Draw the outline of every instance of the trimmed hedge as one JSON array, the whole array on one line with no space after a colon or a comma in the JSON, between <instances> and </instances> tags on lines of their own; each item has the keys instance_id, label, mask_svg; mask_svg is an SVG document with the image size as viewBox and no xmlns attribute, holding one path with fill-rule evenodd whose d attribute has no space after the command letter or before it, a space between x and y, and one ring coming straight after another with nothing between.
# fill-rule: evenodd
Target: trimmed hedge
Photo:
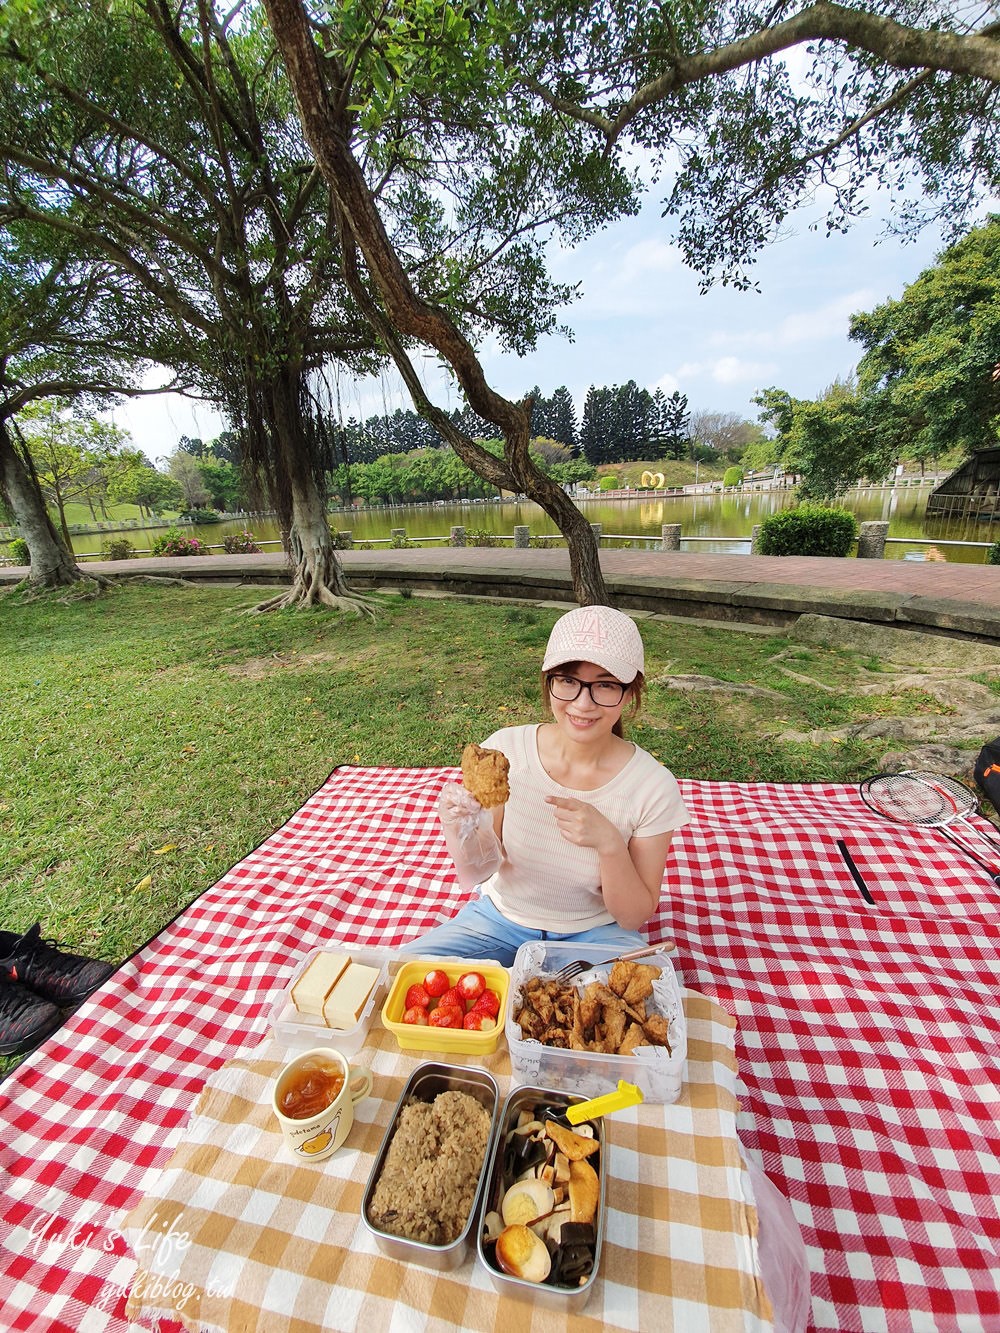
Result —
<instances>
[{"instance_id":1,"label":"trimmed hedge","mask_svg":"<svg viewBox=\"0 0 1000 1333\"><path fill-rule=\"evenodd\" d=\"M858 525L855 516L846 509L806 502L769 516L761 523L757 547L757 553L768 555L804 555L845 557L858 537Z\"/></svg>"}]
</instances>

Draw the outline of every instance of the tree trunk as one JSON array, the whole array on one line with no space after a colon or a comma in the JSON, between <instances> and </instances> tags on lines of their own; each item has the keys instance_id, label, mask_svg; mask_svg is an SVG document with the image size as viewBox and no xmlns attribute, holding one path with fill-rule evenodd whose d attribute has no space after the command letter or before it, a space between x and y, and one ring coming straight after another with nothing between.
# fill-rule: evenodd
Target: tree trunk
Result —
<instances>
[{"instance_id":1,"label":"tree trunk","mask_svg":"<svg viewBox=\"0 0 1000 1333\"><path fill-rule=\"evenodd\" d=\"M362 614L371 614L371 603L352 591L346 582L326 516L325 507L317 485L292 485L292 523L289 535L289 555L295 569L290 587L280 594L261 603L253 609L259 612L296 607L320 606Z\"/></svg>"},{"instance_id":2,"label":"tree trunk","mask_svg":"<svg viewBox=\"0 0 1000 1333\"><path fill-rule=\"evenodd\" d=\"M570 558L570 568L575 597L579 605L610 605L599 559L599 546L590 523L558 484L543 476L543 486L534 485L524 492L543 509L556 524L566 539Z\"/></svg>"},{"instance_id":3,"label":"tree trunk","mask_svg":"<svg viewBox=\"0 0 1000 1333\"><path fill-rule=\"evenodd\" d=\"M50 519L38 485L16 450L5 423L0 420L0 489L29 549L30 557L29 583L37 589L70 586L86 577L77 565L69 547L64 545Z\"/></svg>"},{"instance_id":4,"label":"tree trunk","mask_svg":"<svg viewBox=\"0 0 1000 1333\"><path fill-rule=\"evenodd\" d=\"M62 537L67 550L72 550L72 540L65 513L64 504L58 484L57 482L54 487L54 491L60 526Z\"/></svg>"},{"instance_id":5,"label":"tree trunk","mask_svg":"<svg viewBox=\"0 0 1000 1333\"><path fill-rule=\"evenodd\" d=\"M292 369L286 378L265 387L260 405L277 452L276 474L284 480L288 492L274 496L276 510L288 532L287 547L294 570L290 588L253 608L259 612L296 607L319 606L371 616L375 610L372 602L349 589L326 516L325 497L317 480L315 464L303 414L300 375Z\"/></svg>"}]
</instances>

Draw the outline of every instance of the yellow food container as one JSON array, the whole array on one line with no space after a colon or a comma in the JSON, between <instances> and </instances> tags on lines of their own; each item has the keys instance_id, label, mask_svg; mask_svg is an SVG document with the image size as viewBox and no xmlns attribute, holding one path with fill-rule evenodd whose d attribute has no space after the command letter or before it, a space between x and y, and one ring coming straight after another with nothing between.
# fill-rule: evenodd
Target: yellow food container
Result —
<instances>
[{"instance_id":1,"label":"yellow food container","mask_svg":"<svg viewBox=\"0 0 1000 1333\"><path fill-rule=\"evenodd\" d=\"M508 971L495 963L433 958L409 961L402 965L396 974L381 1012L382 1023L394 1034L400 1049L459 1055L482 1056L495 1053L503 1035L509 980ZM499 997L500 1005L495 1027L487 1031L480 1031L404 1023L405 997L411 985L423 983L425 975L432 970L444 971L452 987L465 972L477 971L483 976L488 989L495 991Z\"/></svg>"}]
</instances>

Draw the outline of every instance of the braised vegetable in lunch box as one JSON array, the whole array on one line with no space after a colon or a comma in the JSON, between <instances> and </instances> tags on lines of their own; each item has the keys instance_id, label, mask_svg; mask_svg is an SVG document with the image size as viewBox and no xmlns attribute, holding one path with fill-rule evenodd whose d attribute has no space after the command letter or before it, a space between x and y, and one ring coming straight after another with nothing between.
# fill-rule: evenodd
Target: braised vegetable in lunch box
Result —
<instances>
[{"instance_id":1,"label":"braised vegetable in lunch box","mask_svg":"<svg viewBox=\"0 0 1000 1333\"><path fill-rule=\"evenodd\" d=\"M509 1118L498 1147L482 1224L481 1253L487 1264L510 1277L551 1287L577 1289L589 1281L597 1262L600 1221L602 1141L596 1123L588 1121L572 1126L566 1115L566 1102L537 1100L521 1106Z\"/></svg>"}]
</instances>

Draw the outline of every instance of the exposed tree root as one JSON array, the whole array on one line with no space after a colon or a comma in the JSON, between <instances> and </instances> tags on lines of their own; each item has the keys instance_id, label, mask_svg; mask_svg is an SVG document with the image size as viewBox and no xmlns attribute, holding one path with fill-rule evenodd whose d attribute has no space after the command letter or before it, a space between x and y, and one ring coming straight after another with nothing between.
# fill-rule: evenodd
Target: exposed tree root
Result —
<instances>
[{"instance_id":1,"label":"exposed tree root","mask_svg":"<svg viewBox=\"0 0 1000 1333\"><path fill-rule=\"evenodd\" d=\"M278 610L320 607L361 617L374 621L378 607L378 602L346 589L337 594L320 581L310 579L303 571L299 571L289 588L249 609L248 614L259 614Z\"/></svg>"},{"instance_id":2,"label":"exposed tree root","mask_svg":"<svg viewBox=\"0 0 1000 1333\"><path fill-rule=\"evenodd\" d=\"M114 582L127 582L145 583L164 586L191 588L198 586L196 582L179 576L172 576L145 574L132 574L123 572L122 574L111 576Z\"/></svg>"},{"instance_id":3,"label":"exposed tree root","mask_svg":"<svg viewBox=\"0 0 1000 1333\"><path fill-rule=\"evenodd\" d=\"M85 576L69 584L56 584L48 585L27 579L14 586L12 592L19 594L20 600L25 604L44 599L49 599L63 605L68 605L75 602L93 600L116 585L113 579L101 574L93 573Z\"/></svg>"}]
</instances>

